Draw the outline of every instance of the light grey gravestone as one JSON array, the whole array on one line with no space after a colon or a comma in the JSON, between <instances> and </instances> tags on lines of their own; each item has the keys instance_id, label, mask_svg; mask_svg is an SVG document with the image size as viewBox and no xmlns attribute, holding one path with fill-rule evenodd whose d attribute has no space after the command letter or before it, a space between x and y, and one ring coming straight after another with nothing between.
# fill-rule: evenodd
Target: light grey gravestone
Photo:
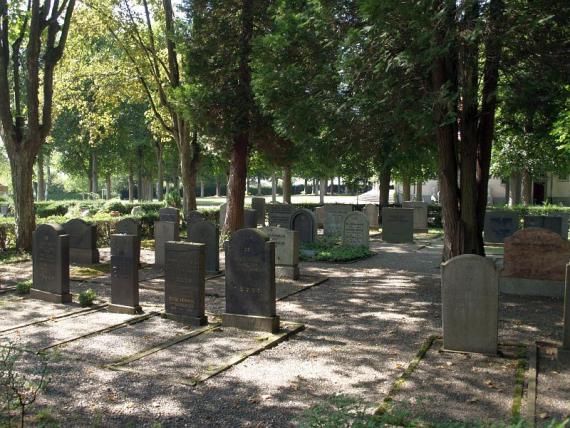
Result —
<instances>
[{"instance_id":1,"label":"light grey gravestone","mask_svg":"<svg viewBox=\"0 0 570 428\"><path fill-rule=\"evenodd\" d=\"M62 226L53 224L41 224L33 233L32 262L33 260L33 284L30 294L31 298L38 299L54 303L67 303L72 301L72 297L69 291L69 236L65 232Z\"/></svg>"},{"instance_id":2,"label":"light grey gravestone","mask_svg":"<svg viewBox=\"0 0 570 428\"><path fill-rule=\"evenodd\" d=\"M490 354L496 354L498 338L498 320L499 274L494 262L490 259L476 255L461 255L441 264L442 280L442 296L444 348L449 350Z\"/></svg>"},{"instance_id":3,"label":"light grey gravestone","mask_svg":"<svg viewBox=\"0 0 570 428\"><path fill-rule=\"evenodd\" d=\"M142 207L140 206L134 206L131 211L131 215L136 216L142 216L144 213L144 211Z\"/></svg>"},{"instance_id":4,"label":"light grey gravestone","mask_svg":"<svg viewBox=\"0 0 570 428\"><path fill-rule=\"evenodd\" d=\"M371 228L377 230L379 227L379 208L377 205L373 204L368 204L363 208L363 212L366 216L368 220L370 227Z\"/></svg>"},{"instance_id":5,"label":"light grey gravestone","mask_svg":"<svg viewBox=\"0 0 570 428\"><path fill-rule=\"evenodd\" d=\"M226 288L226 311L222 317L222 324L227 327L233 327L248 330L266 331L276 333L279 329L279 318L276 314L275 256L275 243L270 241L269 235L257 229L241 229L234 233L229 240L225 242L226 272L225 280Z\"/></svg>"},{"instance_id":6,"label":"light grey gravestone","mask_svg":"<svg viewBox=\"0 0 570 428\"><path fill-rule=\"evenodd\" d=\"M179 241L179 228L177 223L171 222L165 222L159 221L154 223L155 254L155 266L164 266L165 260L165 246L166 242L171 241Z\"/></svg>"},{"instance_id":7,"label":"light grey gravestone","mask_svg":"<svg viewBox=\"0 0 570 428\"><path fill-rule=\"evenodd\" d=\"M198 326L206 325L208 321L205 315L205 244L182 242L167 242L166 247L165 284L165 311L167 318Z\"/></svg>"},{"instance_id":8,"label":"light grey gravestone","mask_svg":"<svg viewBox=\"0 0 570 428\"><path fill-rule=\"evenodd\" d=\"M414 209L408 208L394 208L382 207L382 240L391 243L404 243L413 242L414 220Z\"/></svg>"},{"instance_id":9,"label":"light grey gravestone","mask_svg":"<svg viewBox=\"0 0 570 428\"><path fill-rule=\"evenodd\" d=\"M225 203L219 206L219 224L222 228L225 223L227 208L227 203Z\"/></svg>"},{"instance_id":10,"label":"light grey gravestone","mask_svg":"<svg viewBox=\"0 0 570 428\"><path fill-rule=\"evenodd\" d=\"M136 259L140 267L140 258L141 236L141 228L140 223L136 220L127 218L119 221L116 225L116 233L119 234L135 235L137 238Z\"/></svg>"},{"instance_id":11,"label":"light grey gravestone","mask_svg":"<svg viewBox=\"0 0 570 428\"><path fill-rule=\"evenodd\" d=\"M257 225L261 225L264 226L265 224L265 213L266 201L264 197L252 197L252 203L251 201L252 209L253 209L257 211Z\"/></svg>"},{"instance_id":12,"label":"light grey gravestone","mask_svg":"<svg viewBox=\"0 0 570 428\"><path fill-rule=\"evenodd\" d=\"M188 227L191 223L206 220L206 216L202 213L196 210L192 210L194 211L190 211L186 217L186 222Z\"/></svg>"},{"instance_id":13,"label":"light grey gravestone","mask_svg":"<svg viewBox=\"0 0 570 428\"><path fill-rule=\"evenodd\" d=\"M403 208L414 208L414 231L419 232L428 232L428 204L424 202L410 201L406 201L402 203Z\"/></svg>"},{"instance_id":14,"label":"light grey gravestone","mask_svg":"<svg viewBox=\"0 0 570 428\"><path fill-rule=\"evenodd\" d=\"M295 209L293 205L287 204L268 204L267 206L268 212L269 226L274 226L288 228L290 227L290 218L293 213Z\"/></svg>"},{"instance_id":15,"label":"light grey gravestone","mask_svg":"<svg viewBox=\"0 0 570 428\"><path fill-rule=\"evenodd\" d=\"M560 235L563 239L568 240L568 215L564 213L548 216L524 216L524 228L541 228L549 230Z\"/></svg>"},{"instance_id":16,"label":"light grey gravestone","mask_svg":"<svg viewBox=\"0 0 570 428\"><path fill-rule=\"evenodd\" d=\"M300 276L299 263L300 241L299 232L279 227L266 227L262 229L269 235L271 241L275 242L275 269L276 277L297 280Z\"/></svg>"},{"instance_id":17,"label":"light grey gravestone","mask_svg":"<svg viewBox=\"0 0 570 428\"><path fill-rule=\"evenodd\" d=\"M323 205L322 207L316 207L315 210L315 215L317 219L317 227L322 228L323 228L325 220L326 214L326 209Z\"/></svg>"},{"instance_id":18,"label":"light grey gravestone","mask_svg":"<svg viewBox=\"0 0 570 428\"><path fill-rule=\"evenodd\" d=\"M256 210L252 209L244 209L244 227L247 228L256 228L257 226L257 217L258 215Z\"/></svg>"},{"instance_id":19,"label":"light grey gravestone","mask_svg":"<svg viewBox=\"0 0 570 428\"><path fill-rule=\"evenodd\" d=\"M563 343L563 349L570 350L570 264L567 264L566 267L565 292L564 302L564 306Z\"/></svg>"},{"instance_id":20,"label":"light grey gravestone","mask_svg":"<svg viewBox=\"0 0 570 428\"><path fill-rule=\"evenodd\" d=\"M490 243L503 243L506 238L514 234L520 228L520 216L518 213L506 211L487 211L485 215L484 228L484 241Z\"/></svg>"},{"instance_id":21,"label":"light grey gravestone","mask_svg":"<svg viewBox=\"0 0 570 428\"><path fill-rule=\"evenodd\" d=\"M301 208L298 209L291 215L289 228L292 230L295 230L299 232L299 238L302 243L311 243L315 242L317 234L317 221L315 216L312 211L307 209Z\"/></svg>"},{"instance_id":22,"label":"light grey gravestone","mask_svg":"<svg viewBox=\"0 0 570 428\"><path fill-rule=\"evenodd\" d=\"M354 211L346 214L344 218L342 243L346 246L351 246L353 247L364 246L369 249L369 232L370 226L367 217L362 213L358 211Z\"/></svg>"},{"instance_id":23,"label":"light grey gravestone","mask_svg":"<svg viewBox=\"0 0 570 428\"><path fill-rule=\"evenodd\" d=\"M86 222L81 219L73 219L63 224L64 232L69 235L69 244L70 256L69 254L70 263L83 264L94 264L99 263L99 252L97 248L97 231L96 226Z\"/></svg>"},{"instance_id":24,"label":"light grey gravestone","mask_svg":"<svg viewBox=\"0 0 570 428\"><path fill-rule=\"evenodd\" d=\"M159 221L164 222L171 222L176 223L178 226L180 222L180 210L176 208L170 207L166 207L168 208L161 208L159 211Z\"/></svg>"},{"instance_id":25,"label":"light grey gravestone","mask_svg":"<svg viewBox=\"0 0 570 428\"><path fill-rule=\"evenodd\" d=\"M324 234L330 236L334 235L338 236L342 236L342 230L344 217L347 213L352 212L352 205L340 204L326 204L325 207L326 217L325 215L324 230Z\"/></svg>"},{"instance_id":26,"label":"light grey gravestone","mask_svg":"<svg viewBox=\"0 0 570 428\"><path fill-rule=\"evenodd\" d=\"M136 259L137 243L137 236L133 235L121 235L115 234L111 236L111 303L108 307L108 311L113 313L134 314L142 312L139 302L138 263Z\"/></svg>"},{"instance_id":27,"label":"light grey gravestone","mask_svg":"<svg viewBox=\"0 0 570 428\"><path fill-rule=\"evenodd\" d=\"M205 220L189 224L187 242L200 243L205 245L205 269L207 274L214 275L220 273L219 262L219 227L213 223Z\"/></svg>"}]
</instances>

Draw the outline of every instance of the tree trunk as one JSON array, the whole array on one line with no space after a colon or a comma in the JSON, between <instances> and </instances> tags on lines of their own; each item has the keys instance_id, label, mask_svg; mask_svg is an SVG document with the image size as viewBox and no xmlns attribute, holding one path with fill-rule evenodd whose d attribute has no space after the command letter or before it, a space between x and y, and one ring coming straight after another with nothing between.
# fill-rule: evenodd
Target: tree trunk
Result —
<instances>
[{"instance_id":1,"label":"tree trunk","mask_svg":"<svg viewBox=\"0 0 570 428\"><path fill-rule=\"evenodd\" d=\"M330 191L330 195L333 196L335 195L334 184L334 175L331 179Z\"/></svg>"},{"instance_id":2,"label":"tree trunk","mask_svg":"<svg viewBox=\"0 0 570 428\"><path fill-rule=\"evenodd\" d=\"M35 229L34 200L32 183L34 159L28 152L22 150L14 152L10 157L10 161L15 217L15 223L16 245L18 249L28 251L32 249L32 233Z\"/></svg>"},{"instance_id":3,"label":"tree trunk","mask_svg":"<svg viewBox=\"0 0 570 428\"><path fill-rule=\"evenodd\" d=\"M129 162L128 184L128 191L129 203L133 203L134 199L134 178L133 167L132 162Z\"/></svg>"},{"instance_id":4,"label":"tree trunk","mask_svg":"<svg viewBox=\"0 0 570 428\"><path fill-rule=\"evenodd\" d=\"M505 204L508 204L510 197L510 180L508 179L506 180L505 181Z\"/></svg>"},{"instance_id":5,"label":"tree trunk","mask_svg":"<svg viewBox=\"0 0 570 428\"><path fill-rule=\"evenodd\" d=\"M344 193L346 192L341 192L341 177L339 176L337 177L338 181L338 191L339 195L340 193Z\"/></svg>"},{"instance_id":6,"label":"tree trunk","mask_svg":"<svg viewBox=\"0 0 570 428\"><path fill-rule=\"evenodd\" d=\"M49 192L51 188L52 183L51 172L51 156L48 151L48 153L46 156L46 177L47 175L45 194L45 199L48 200L49 198Z\"/></svg>"},{"instance_id":7,"label":"tree trunk","mask_svg":"<svg viewBox=\"0 0 570 428\"><path fill-rule=\"evenodd\" d=\"M320 192L319 194L320 198L319 202L322 206L325 202L325 197L327 184L327 180L326 178L322 178L319 180L320 188Z\"/></svg>"},{"instance_id":8,"label":"tree trunk","mask_svg":"<svg viewBox=\"0 0 570 428\"><path fill-rule=\"evenodd\" d=\"M311 194L313 195L317 195L317 191L318 187L317 184L317 180L315 179L312 180L312 185Z\"/></svg>"},{"instance_id":9,"label":"tree trunk","mask_svg":"<svg viewBox=\"0 0 570 428\"><path fill-rule=\"evenodd\" d=\"M522 205L527 206L532 205L532 185L533 181L528 169L524 169L522 175Z\"/></svg>"},{"instance_id":10,"label":"tree trunk","mask_svg":"<svg viewBox=\"0 0 570 428\"><path fill-rule=\"evenodd\" d=\"M512 173L509 179L509 183L510 193L508 203L510 207L516 206L521 204L521 197L522 181L520 173Z\"/></svg>"},{"instance_id":11,"label":"tree trunk","mask_svg":"<svg viewBox=\"0 0 570 428\"><path fill-rule=\"evenodd\" d=\"M180 167L182 176L183 196L183 209L186 216L188 213L197 209L196 194L197 172L200 153L196 132L194 132L190 142L182 143L179 145L180 157Z\"/></svg>"},{"instance_id":12,"label":"tree trunk","mask_svg":"<svg viewBox=\"0 0 570 428\"><path fill-rule=\"evenodd\" d=\"M385 207L389 206L389 192L391 177L391 168L385 167L387 168L383 168L380 174L380 188L379 203L381 207Z\"/></svg>"},{"instance_id":13,"label":"tree trunk","mask_svg":"<svg viewBox=\"0 0 570 428\"><path fill-rule=\"evenodd\" d=\"M275 172L272 176L272 203L276 203L277 197L277 178Z\"/></svg>"},{"instance_id":14,"label":"tree trunk","mask_svg":"<svg viewBox=\"0 0 570 428\"><path fill-rule=\"evenodd\" d=\"M89 155L88 168L87 174L88 178L88 193L93 193L93 187L94 189L93 180L93 172L92 174L93 168L93 156Z\"/></svg>"},{"instance_id":15,"label":"tree trunk","mask_svg":"<svg viewBox=\"0 0 570 428\"><path fill-rule=\"evenodd\" d=\"M260 196L262 195L261 176L257 176L257 195Z\"/></svg>"},{"instance_id":16,"label":"tree trunk","mask_svg":"<svg viewBox=\"0 0 570 428\"><path fill-rule=\"evenodd\" d=\"M227 189L228 189L226 218L223 230L225 234L230 234L242 228L244 223L244 207L245 191L247 172L247 163L248 147L249 143L247 134L241 134L235 138L231 153L230 174Z\"/></svg>"},{"instance_id":17,"label":"tree trunk","mask_svg":"<svg viewBox=\"0 0 570 428\"><path fill-rule=\"evenodd\" d=\"M403 194L403 201L411 201L411 185L409 176L405 175L402 180Z\"/></svg>"},{"instance_id":18,"label":"tree trunk","mask_svg":"<svg viewBox=\"0 0 570 428\"><path fill-rule=\"evenodd\" d=\"M283 191L282 189L283 197L283 203L291 204L291 200L292 186L291 170L290 167L284 167L283 170Z\"/></svg>"},{"instance_id":19,"label":"tree trunk","mask_svg":"<svg viewBox=\"0 0 570 428\"><path fill-rule=\"evenodd\" d=\"M105 178L106 180L106 199L111 199L111 189L112 185L111 178L111 174L107 173Z\"/></svg>"},{"instance_id":20,"label":"tree trunk","mask_svg":"<svg viewBox=\"0 0 570 428\"><path fill-rule=\"evenodd\" d=\"M219 176L216 176L215 181L215 196L218 197L220 196L220 181Z\"/></svg>"},{"instance_id":21,"label":"tree trunk","mask_svg":"<svg viewBox=\"0 0 570 428\"><path fill-rule=\"evenodd\" d=\"M140 202L144 200L144 191L143 178L142 167L143 169L142 162L142 147L139 146L137 150L138 158L138 167L137 188L137 198L139 202Z\"/></svg>"},{"instance_id":22,"label":"tree trunk","mask_svg":"<svg viewBox=\"0 0 570 428\"><path fill-rule=\"evenodd\" d=\"M163 187L164 179L164 164L163 160L164 146L159 142L155 142L156 151L157 159L157 184L156 188L157 198L159 201L163 201L164 197Z\"/></svg>"},{"instance_id":23,"label":"tree trunk","mask_svg":"<svg viewBox=\"0 0 570 428\"><path fill-rule=\"evenodd\" d=\"M37 157L37 179L38 183L37 190L37 201L45 201L45 187L44 164L44 159L43 154L40 150Z\"/></svg>"},{"instance_id":24,"label":"tree trunk","mask_svg":"<svg viewBox=\"0 0 570 428\"><path fill-rule=\"evenodd\" d=\"M93 151L92 154L92 172L93 180L92 178L93 188L92 193L98 194L99 190L98 181L98 159L95 151Z\"/></svg>"},{"instance_id":25,"label":"tree trunk","mask_svg":"<svg viewBox=\"0 0 570 428\"><path fill-rule=\"evenodd\" d=\"M200 197L203 198L205 197L205 192L204 181L202 180L200 180Z\"/></svg>"}]
</instances>

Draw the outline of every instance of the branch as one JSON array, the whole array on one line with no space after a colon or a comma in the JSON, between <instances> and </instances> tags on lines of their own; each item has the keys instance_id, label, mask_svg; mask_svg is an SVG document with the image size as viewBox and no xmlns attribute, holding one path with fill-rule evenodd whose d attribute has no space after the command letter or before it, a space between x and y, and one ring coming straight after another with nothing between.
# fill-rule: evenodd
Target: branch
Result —
<instances>
[{"instance_id":1,"label":"branch","mask_svg":"<svg viewBox=\"0 0 570 428\"><path fill-rule=\"evenodd\" d=\"M9 150L16 134L15 126L14 126L10 103L10 83L8 75L8 71L10 58L9 43L9 28L8 7L7 0L0 0L0 100L3 100L0 103L0 131L2 131L4 142Z\"/></svg>"}]
</instances>

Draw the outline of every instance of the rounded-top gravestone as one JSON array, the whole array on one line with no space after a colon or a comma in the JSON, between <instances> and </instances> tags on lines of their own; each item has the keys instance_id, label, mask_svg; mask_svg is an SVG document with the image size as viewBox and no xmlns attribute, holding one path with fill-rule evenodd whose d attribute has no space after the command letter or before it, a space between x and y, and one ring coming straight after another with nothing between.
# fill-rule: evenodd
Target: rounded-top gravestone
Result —
<instances>
[{"instance_id":1,"label":"rounded-top gravestone","mask_svg":"<svg viewBox=\"0 0 570 428\"><path fill-rule=\"evenodd\" d=\"M69 235L70 261L72 263L83 264L92 264L99 263L99 252L97 248L97 231L96 226L86 222L82 219L76 218L64 223L63 226L65 233Z\"/></svg>"},{"instance_id":2,"label":"rounded-top gravestone","mask_svg":"<svg viewBox=\"0 0 570 428\"><path fill-rule=\"evenodd\" d=\"M205 244L205 268L207 274L214 275L220 273L219 262L219 227L213 223L206 220L199 221L189 224L188 231L187 241L190 242Z\"/></svg>"},{"instance_id":3,"label":"rounded-top gravestone","mask_svg":"<svg viewBox=\"0 0 570 428\"><path fill-rule=\"evenodd\" d=\"M300 242L305 243L311 243L315 242L317 233L317 221L315 216L312 211L304 208L297 209L291 216L289 227L291 230L295 230L299 232Z\"/></svg>"}]
</instances>

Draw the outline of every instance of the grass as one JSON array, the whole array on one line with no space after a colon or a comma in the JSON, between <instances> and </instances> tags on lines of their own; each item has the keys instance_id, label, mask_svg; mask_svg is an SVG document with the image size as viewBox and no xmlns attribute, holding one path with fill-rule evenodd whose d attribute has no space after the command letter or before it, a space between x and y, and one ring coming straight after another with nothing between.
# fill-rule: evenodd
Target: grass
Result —
<instances>
[{"instance_id":1,"label":"grass","mask_svg":"<svg viewBox=\"0 0 570 428\"><path fill-rule=\"evenodd\" d=\"M70 268L70 277L79 279L81 280L94 278L109 273L111 268L110 264L94 264L96 265L84 266L74 266Z\"/></svg>"},{"instance_id":2,"label":"grass","mask_svg":"<svg viewBox=\"0 0 570 428\"><path fill-rule=\"evenodd\" d=\"M359 260L372 256L375 253L371 251L365 246L353 247L347 246L343 246L340 242L339 238L335 237L319 237L316 242L302 244L300 257L302 261L318 261L341 262L345 262ZM309 255L307 252L314 253Z\"/></svg>"}]
</instances>

